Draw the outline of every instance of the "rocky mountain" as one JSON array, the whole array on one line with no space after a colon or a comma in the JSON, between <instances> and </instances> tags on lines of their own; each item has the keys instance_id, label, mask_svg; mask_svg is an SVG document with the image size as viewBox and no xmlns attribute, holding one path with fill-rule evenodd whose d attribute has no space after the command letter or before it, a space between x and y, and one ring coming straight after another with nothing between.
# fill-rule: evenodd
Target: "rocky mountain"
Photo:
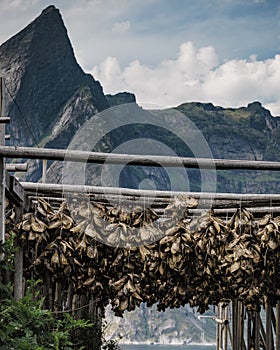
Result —
<instances>
[{"instance_id":1,"label":"rocky mountain","mask_svg":"<svg viewBox=\"0 0 280 350\"><path fill-rule=\"evenodd\" d=\"M12 135L9 144L55 148L67 148L79 128L94 115L111 107L126 103L135 104L133 113L144 113L142 109L136 105L135 95L124 92L114 95L104 95L101 84L90 75L85 73L77 62L60 13L54 6L49 6L31 23L16 35L0 46L0 72L6 78L7 92L7 112L12 119L7 131ZM258 102L254 102L245 107L233 109L193 102L183 104L174 109L196 124L208 143L215 158L266 160L279 160L279 118L274 117ZM150 125L131 125L114 131L103 142L98 144L95 150L112 151L126 142L144 137L153 139L164 144L178 155L193 156L188 147L175 135L163 129L159 129ZM236 172L227 172L218 172L218 191L253 192L275 192L278 185L278 175L267 172L263 177L257 172ZM166 172L160 168L126 167L119 182L119 186L137 188L147 178L157 185L157 189L170 189L170 184ZM29 165L30 172L21 178L38 182L41 176L41 162L31 161ZM54 163L48 172L48 182L61 182L61 164ZM190 190L200 190L197 171L191 170L187 172ZM100 184L100 167L87 173L87 183ZM156 113L169 125L171 116L164 111L150 111L147 119ZM183 176L175 177L175 190L185 190L181 186L187 179ZM151 152L163 154L161 150L157 151L150 147ZM183 131L184 123L176 128Z\"/></svg>"},{"instance_id":2,"label":"rocky mountain","mask_svg":"<svg viewBox=\"0 0 280 350\"><path fill-rule=\"evenodd\" d=\"M129 104L134 114L141 113L148 119L155 118L162 119L167 126L175 125L175 129L184 131L189 120L194 123L207 142L214 157L220 158L280 161L280 117L274 117L258 102L252 102L247 107L235 108L222 108L209 103L205 104L197 102L185 103L173 109L183 116L179 122L169 110L159 111L146 111L137 106L135 96L125 92L114 95L104 95L101 84L90 75L85 73L77 62L60 13L54 6L49 6L31 24L0 46L0 74L6 78L7 98L7 114L12 118L7 132L12 135L9 144L19 146L34 146L58 148L67 148L77 131L93 116L112 107ZM153 309L144 308L126 317L122 325L127 340L135 339L152 342L161 341L171 342L175 339L191 338L197 342L205 331L206 340L212 341L214 337L213 327L197 319L188 308L183 308L172 314L168 311L164 313L158 313ZM109 152L127 142L143 138L155 140L159 144L163 144L180 156L194 156L187 144L170 130L149 125L136 124L118 128L102 139L95 149ZM233 172L219 171L217 191L254 192L279 192L279 175L271 172L264 173L243 171ZM164 169L139 167L133 169L126 167L122 174L119 185L125 187L138 188L146 177L157 183L159 189L170 188L167 175ZM38 181L41 176L40 162L32 161L29 165L29 171L25 178L29 180ZM61 182L60 164L55 162L49 166L48 181ZM200 190L198 171L192 170L187 172L190 190ZM88 172L88 183L100 184L100 167ZM177 174L172 188L180 190L185 178ZM114 325L123 321L110 319L113 326L110 331L115 336L119 331ZM147 144L148 149L156 154L165 154L166 148L155 149Z\"/></svg>"},{"instance_id":3,"label":"rocky mountain","mask_svg":"<svg viewBox=\"0 0 280 350\"><path fill-rule=\"evenodd\" d=\"M270 111L264 108L260 102L251 102L247 107L233 108L223 108L209 103L205 104L196 102L182 104L176 108L195 123L205 138L211 149L214 158L223 159L231 159L280 161L280 156L279 152L280 146L280 117L272 117ZM217 191L222 192L251 193L277 193L279 189L279 175L277 172L241 171L218 171Z\"/></svg>"},{"instance_id":4,"label":"rocky mountain","mask_svg":"<svg viewBox=\"0 0 280 350\"><path fill-rule=\"evenodd\" d=\"M16 35L0 46L0 74L5 77L8 91L7 109L11 120L9 131L12 137L10 143L14 145L21 145L30 146L35 144L42 145L48 144L54 147L66 147L77 128L96 112L108 108L108 103L103 93L101 85L91 75L85 74L77 62L62 19L58 9L53 6L49 6L31 23Z\"/></svg>"},{"instance_id":5,"label":"rocky mountain","mask_svg":"<svg viewBox=\"0 0 280 350\"><path fill-rule=\"evenodd\" d=\"M183 345L181 344L195 343L214 344L216 340L215 337L215 322L210 316L215 314L211 309L204 315L209 317L202 318L192 309L188 306L178 309L166 309L165 312L159 312L155 305L147 308L143 303L138 310L125 313L123 318L116 317L108 308L106 311L106 319L107 323L105 329L106 337L110 339L119 339L120 342L125 344L129 343L164 344Z\"/></svg>"}]
</instances>

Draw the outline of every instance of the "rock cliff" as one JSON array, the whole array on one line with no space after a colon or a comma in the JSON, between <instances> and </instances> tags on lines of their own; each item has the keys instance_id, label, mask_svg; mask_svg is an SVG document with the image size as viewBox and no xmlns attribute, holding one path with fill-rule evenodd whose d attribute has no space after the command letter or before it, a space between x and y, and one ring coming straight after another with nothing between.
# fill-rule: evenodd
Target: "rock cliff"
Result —
<instances>
[{"instance_id":1,"label":"rock cliff","mask_svg":"<svg viewBox=\"0 0 280 350\"><path fill-rule=\"evenodd\" d=\"M103 93L101 85L91 75L85 74L77 62L62 19L58 9L53 6L49 6L36 19L20 32L0 46L0 72L6 79L8 94L8 101L7 108L11 121L9 128L11 136L11 144L30 146L36 144L44 145L51 134L51 146L64 148L67 143L65 136L69 138L76 128L94 113L108 107L107 101ZM57 140L59 127L63 132L62 140ZM72 109L70 114L68 108Z\"/></svg>"}]
</instances>

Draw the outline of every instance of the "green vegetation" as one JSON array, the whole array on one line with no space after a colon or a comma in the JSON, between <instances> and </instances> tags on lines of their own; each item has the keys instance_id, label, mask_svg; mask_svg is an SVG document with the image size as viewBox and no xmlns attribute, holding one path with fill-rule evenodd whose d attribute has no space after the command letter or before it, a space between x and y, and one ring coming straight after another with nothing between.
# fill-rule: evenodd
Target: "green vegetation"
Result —
<instances>
[{"instance_id":1,"label":"green vegetation","mask_svg":"<svg viewBox=\"0 0 280 350\"><path fill-rule=\"evenodd\" d=\"M4 254L4 258L0 263L0 350L70 350L74 349L78 350L89 349L86 346L87 338L82 336L86 331L95 326L87 320L80 319L80 320L75 319L68 313L61 313L58 317L48 310L43 310L43 299L39 297L38 287L41 281L27 281L28 286L25 296L21 299L16 301L13 297L12 292L12 285L9 281L13 268L14 252L12 239L1 245L1 254ZM99 338L101 344L95 344L94 349L111 350L115 350L119 349L116 341L112 340L106 341L103 336L103 329Z\"/></svg>"}]
</instances>

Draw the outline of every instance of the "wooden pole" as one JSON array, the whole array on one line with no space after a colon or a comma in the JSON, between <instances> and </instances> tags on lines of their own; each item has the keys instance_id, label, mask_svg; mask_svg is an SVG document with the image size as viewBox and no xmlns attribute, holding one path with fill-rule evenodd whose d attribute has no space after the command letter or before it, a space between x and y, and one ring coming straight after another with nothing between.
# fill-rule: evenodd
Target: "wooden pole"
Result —
<instances>
[{"instance_id":1,"label":"wooden pole","mask_svg":"<svg viewBox=\"0 0 280 350\"><path fill-rule=\"evenodd\" d=\"M15 300L18 300L22 298L24 293L23 286L23 244L19 237L16 237L16 241L15 244L16 248L15 255L15 259L14 286L14 296ZM19 222L21 218L23 211L24 210L20 207L16 207L15 209L16 213L16 222Z\"/></svg>"},{"instance_id":2,"label":"wooden pole","mask_svg":"<svg viewBox=\"0 0 280 350\"><path fill-rule=\"evenodd\" d=\"M5 160L3 155L1 156L0 157L0 241L5 242ZM4 78L0 76L0 120L5 117L4 116L5 111L4 94L5 89L4 82ZM5 143L5 124L0 122L0 147L4 145Z\"/></svg>"},{"instance_id":3,"label":"wooden pole","mask_svg":"<svg viewBox=\"0 0 280 350\"><path fill-rule=\"evenodd\" d=\"M47 167L47 161L48 160L44 159L42 161L42 183L46 183L46 179Z\"/></svg>"},{"instance_id":4,"label":"wooden pole","mask_svg":"<svg viewBox=\"0 0 280 350\"><path fill-rule=\"evenodd\" d=\"M254 314L254 332L253 337L254 335L254 340L255 348L258 349L260 348L260 313L259 311L255 311Z\"/></svg>"},{"instance_id":5,"label":"wooden pole","mask_svg":"<svg viewBox=\"0 0 280 350\"><path fill-rule=\"evenodd\" d=\"M276 350L280 350L280 302L278 301L276 305L276 327L275 331L276 343Z\"/></svg>"},{"instance_id":6,"label":"wooden pole","mask_svg":"<svg viewBox=\"0 0 280 350\"><path fill-rule=\"evenodd\" d=\"M271 315L272 311L272 307L267 302L265 307L266 309L266 350L273 350L274 348L273 344L272 329L272 317Z\"/></svg>"},{"instance_id":7,"label":"wooden pole","mask_svg":"<svg viewBox=\"0 0 280 350\"><path fill-rule=\"evenodd\" d=\"M217 169L224 170L228 169L251 170L280 170L280 162L240 160L220 159L197 158L166 156L137 155L95 152L80 151L72 150L25 147L2 146L0 149L0 156L11 158L45 159L52 160L69 161L76 162L102 164L123 164L149 166L155 167L159 166L166 167L180 167L206 169L213 170Z\"/></svg>"},{"instance_id":8,"label":"wooden pole","mask_svg":"<svg viewBox=\"0 0 280 350\"><path fill-rule=\"evenodd\" d=\"M238 349L244 349L243 342L243 329L244 325L243 320L243 306L241 302L240 301L236 302L238 303L237 308L238 306L238 328L237 332L238 336Z\"/></svg>"},{"instance_id":9,"label":"wooden pole","mask_svg":"<svg viewBox=\"0 0 280 350\"><path fill-rule=\"evenodd\" d=\"M23 246L22 241L21 243L17 237L15 257L15 263L14 282L14 296L15 300L20 300L23 296Z\"/></svg>"},{"instance_id":10,"label":"wooden pole","mask_svg":"<svg viewBox=\"0 0 280 350\"><path fill-rule=\"evenodd\" d=\"M247 315L247 343L248 349L252 349L253 345L253 331L254 327L252 327L253 323L253 321L252 312L248 312Z\"/></svg>"},{"instance_id":11,"label":"wooden pole","mask_svg":"<svg viewBox=\"0 0 280 350\"><path fill-rule=\"evenodd\" d=\"M223 306L222 309L222 318L224 322L223 329L222 328L223 338L223 346L224 350L227 350L228 348L228 330L227 332L228 324L228 306Z\"/></svg>"},{"instance_id":12,"label":"wooden pole","mask_svg":"<svg viewBox=\"0 0 280 350\"><path fill-rule=\"evenodd\" d=\"M266 331L265 331L263 323L261 318L259 319L260 331L260 337L263 344L264 345L264 349L267 350L266 347Z\"/></svg>"},{"instance_id":13,"label":"wooden pole","mask_svg":"<svg viewBox=\"0 0 280 350\"><path fill-rule=\"evenodd\" d=\"M6 169L7 171L16 172L26 172L27 170L27 165L26 163L14 164L10 163L12 164L6 164L5 170Z\"/></svg>"},{"instance_id":14,"label":"wooden pole","mask_svg":"<svg viewBox=\"0 0 280 350\"><path fill-rule=\"evenodd\" d=\"M48 193L62 192L71 193L81 193L90 195L101 194L130 196L141 197L146 197L147 199L168 198L179 196L189 196L197 199L214 200L224 200L233 201L231 200L239 201L239 208L240 206L240 202L249 201L268 201L266 202L280 201L280 194L252 194L230 193L195 192L172 191L146 190L112 187L72 185L64 184L49 184L25 182L20 182L25 191Z\"/></svg>"},{"instance_id":15,"label":"wooden pole","mask_svg":"<svg viewBox=\"0 0 280 350\"><path fill-rule=\"evenodd\" d=\"M237 300L233 300L232 303L232 349L234 350L238 350L238 338L237 340L238 334L237 335L238 330L238 309Z\"/></svg>"},{"instance_id":16,"label":"wooden pole","mask_svg":"<svg viewBox=\"0 0 280 350\"><path fill-rule=\"evenodd\" d=\"M221 324L217 322L216 323L216 348L217 350L221 350ZM218 304L217 309L217 317L220 321L221 317L221 306L222 305Z\"/></svg>"}]
</instances>

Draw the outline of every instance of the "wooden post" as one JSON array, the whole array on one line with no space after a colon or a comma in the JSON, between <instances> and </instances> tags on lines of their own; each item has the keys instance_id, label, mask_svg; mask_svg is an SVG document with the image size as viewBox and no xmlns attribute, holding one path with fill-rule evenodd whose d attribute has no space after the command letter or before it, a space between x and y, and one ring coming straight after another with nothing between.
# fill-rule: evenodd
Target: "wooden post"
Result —
<instances>
[{"instance_id":1,"label":"wooden post","mask_svg":"<svg viewBox=\"0 0 280 350\"><path fill-rule=\"evenodd\" d=\"M216 348L217 350L221 350L221 324L218 322L216 322ZM217 307L217 319L221 320L221 304L219 303Z\"/></svg>"},{"instance_id":2,"label":"wooden post","mask_svg":"<svg viewBox=\"0 0 280 350\"><path fill-rule=\"evenodd\" d=\"M5 242L5 167L4 162L5 164L5 159L2 155L0 158L0 241ZM4 116L5 109L4 98L4 78L0 76L0 120L5 117ZM0 122L0 146L3 146L5 143L5 124Z\"/></svg>"},{"instance_id":3,"label":"wooden post","mask_svg":"<svg viewBox=\"0 0 280 350\"><path fill-rule=\"evenodd\" d=\"M47 167L47 159L43 159L42 162L42 183L46 183L46 179Z\"/></svg>"},{"instance_id":4,"label":"wooden post","mask_svg":"<svg viewBox=\"0 0 280 350\"><path fill-rule=\"evenodd\" d=\"M264 344L264 349L267 350L266 347L266 334L263 323L261 318L259 319L260 331L260 336L263 346Z\"/></svg>"},{"instance_id":5,"label":"wooden post","mask_svg":"<svg viewBox=\"0 0 280 350\"><path fill-rule=\"evenodd\" d=\"M276 350L280 350L280 302L278 301L276 305L276 325L275 329L276 345Z\"/></svg>"},{"instance_id":6,"label":"wooden post","mask_svg":"<svg viewBox=\"0 0 280 350\"><path fill-rule=\"evenodd\" d=\"M14 296L15 300L20 300L23 296L23 247L21 242L17 241L16 246L17 249L15 253L15 264L14 283Z\"/></svg>"},{"instance_id":7,"label":"wooden post","mask_svg":"<svg viewBox=\"0 0 280 350\"><path fill-rule=\"evenodd\" d=\"M239 350L238 345L239 345L238 342L238 302L237 300L233 300L232 303L232 341L233 339L232 345L232 349L235 350Z\"/></svg>"},{"instance_id":8,"label":"wooden post","mask_svg":"<svg viewBox=\"0 0 280 350\"><path fill-rule=\"evenodd\" d=\"M248 349L251 349L253 345L254 341L253 342L254 325L254 320L252 314L254 312L249 311L248 313L247 311L247 343Z\"/></svg>"},{"instance_id":9,"label":"wooden post","mask_svg":"<svg viewBox=\"0 0 280 350\"><path fill-rule=\"evenodd\" d=\"M255 348L258 349L260 348L260 311L255 311L254 314L254 340Z\"/></svg>"},{"instance_id":10,"label":"wooden post","mask_svg":"<svg viewBox=\"0 0 280 350\"><path fill-rule=\"evenodd\" d=\"M228 348L228 306L226 306L223 304L221 304L221 308L220 311L222 324L221 325L221 340L222 348L223 350L227 350Z\"/></svg>"},{"instance_id":11,"label":"wooden post","mask_svg":"<svg viewBox=\"0 0 280 350\"><path fill-rule=\"evenodd\" d=\"M266 350L273 350L274 348L273 344L272 329L272 317L271 315L272 311L272 307L267 302L265 307L266 309Z\"/></svg>"},{"instance_id":12,"label":"wooden post","mask_svg":"<svg viewBox=\"0 0 280 350\"><path fill-rule=\"evenodd\" d=\"M233 300L232 303L232 350L241 350L246 349L246 347L244 339L244 307L241 301Z\"/></svg>"},{"instance_id":13,"label":"wooden post","mask_svg":"<svg viewBox=\"0 0 280 350\"><path fill-rule=\"evenodd\" d=\"M244 338L244 320L245 308L243 303L241 302L239 302L239 325L240 335L239 333L240 343L239 348L242 349L246 350L246 346Z\"/></svg>"},{"instance_id":14,"label":"wooden post","mask_svg":"<svg viewBox=\"0 0 280 350\"><path fill-rule=\"evenodd\" d=\"M18 300L22 298L24 293L23 286L23 244L19 237L16 237L15 245L16 245L15 258L15 262L14 283L14 296L15 300ZM22 207L17 207L15 208L16 216L16 222L20 221L23 211Z\"/></svg>"}]
</instances>

